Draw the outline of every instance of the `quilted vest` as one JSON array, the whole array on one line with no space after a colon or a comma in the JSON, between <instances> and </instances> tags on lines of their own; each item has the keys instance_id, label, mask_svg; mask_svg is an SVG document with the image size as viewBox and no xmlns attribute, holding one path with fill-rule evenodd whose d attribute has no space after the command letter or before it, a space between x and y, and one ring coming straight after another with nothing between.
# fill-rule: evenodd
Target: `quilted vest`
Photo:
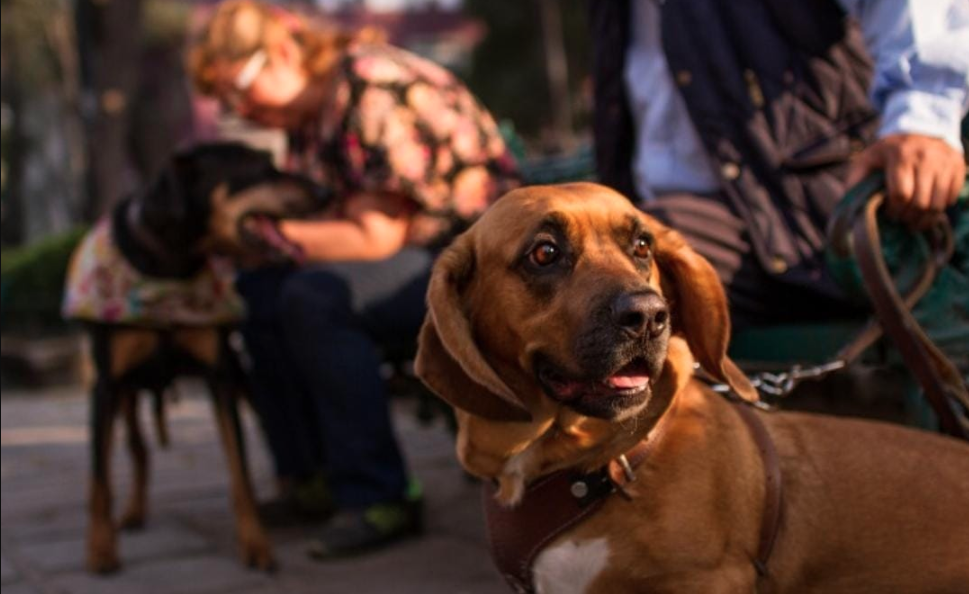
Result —
<instances>
[{"instance_id":1,"label":"quilted vest","mask_svg":"<svg viewBox=\"0 0 969 594\"><path fill-rule=\"evenodd\" d=\"M796 284L815 284L821 276L826 221L845 190L842 180L849 157L873 140L878 118L867 97L873 69L859 29L833 0L794 3L789 0L668 0L661 3L663 46L672 73L701 139L720 172L724 192L748 226L755 251L764 269ZM602 182L634 197L631 171L633 139L632 123L621 77L629 35L629 3L591 1L590 6L595 48L597 161Z\"/></svg>"}]
</instances>

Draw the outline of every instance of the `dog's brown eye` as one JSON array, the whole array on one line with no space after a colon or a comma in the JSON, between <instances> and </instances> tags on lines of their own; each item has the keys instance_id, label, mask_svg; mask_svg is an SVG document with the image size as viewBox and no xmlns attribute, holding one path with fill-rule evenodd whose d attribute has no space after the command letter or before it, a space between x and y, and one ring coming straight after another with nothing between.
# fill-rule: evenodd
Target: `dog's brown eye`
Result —
<instances>
[{"instance_id":1,"label":"dog's brown eye","mask_svg":"<svg viewBox=\"0 0 969 594\"><path fill-rule=\"evenodd\" d=\"M651 247L650 243L646 237L639 237L634 241L633 250L634 255L638 258L646 258L650 255Z\"/></svg>"},{"instance_id":2,"label":"dog's brown eye","mask_svg":"<svg viewBox=\"0 0 969 594\"><path fill-rule=\"evenodd\" d=\"M555 262L559 257L561 252L557 246L549 242L543 242L533 248L529 256L531 261L538 266L547 266Z\"/></svg>"}]
</instances>

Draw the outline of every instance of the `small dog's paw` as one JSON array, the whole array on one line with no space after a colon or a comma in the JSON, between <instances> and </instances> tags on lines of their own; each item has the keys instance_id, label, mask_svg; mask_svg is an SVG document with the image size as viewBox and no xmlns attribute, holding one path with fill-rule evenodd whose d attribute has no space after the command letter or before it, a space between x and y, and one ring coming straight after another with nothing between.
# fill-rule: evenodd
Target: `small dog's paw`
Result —
<instances>
[{"instance_id":1,"label":"small dog's paw","mask_svg":"<svg viewBox=\"0 0 969 594\"><path fill-rule=\"evenodd\" d=\"M92 573L105 574L116 571L120 566L117 550L116 543L113 532L104 530L92 530L89 536L87 551L87 567Z\"/></svg>"},{"instance_id":2,"label":"small dog's paw","mask_svg":"<svg viewBox=\"0 0 969 594\"><path fill-rule=\"evenodd\" d=\"M130 531L137 531L143 529L146 523L145 516L146 515L143 510L132 510L128 509L121 517L118 523L118 527L123 530Z\"/></svg>"},{"instance_id":3,"label":"small dog's paw","mask_svg":"<svg viewBox=\"0 0 969 594\"><path fill-rule=\"evenodd\" d=\"M255 520L241 521L238 532L238 537L242 562L248 567L270 572L275 570L276 564L271 545L261 525Z\"/></svg>"},{"instance_id":4,"label":"small dog's paw","mask_svg":"<svg viewBox=\"0 0 969 594\"><path fill-rule=\"evenodd\" d=\"M276 568L276 562L268 542L264 540L260 542L241 543L241 554L243 563L250 568L268 572L273 572Z\"/></svg>"}]
</instances>

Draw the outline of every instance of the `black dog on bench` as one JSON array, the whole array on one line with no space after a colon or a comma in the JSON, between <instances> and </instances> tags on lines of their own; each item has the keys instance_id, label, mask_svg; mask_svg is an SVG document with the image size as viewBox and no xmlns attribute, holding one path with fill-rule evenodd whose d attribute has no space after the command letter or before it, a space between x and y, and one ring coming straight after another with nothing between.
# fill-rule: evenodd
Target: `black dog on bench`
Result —
<instances>
[{"instance_id":1,"label":"black dog on bench","mask_svg":"<svg viewBox=\"0 0 969 594\"><path fill-rule=\"evenodd\" d=\"M286 240L275 225L278 219L298 216L325 208L326 201L321 189L302 178L276 170L268 154L233 143L202 145L174 156L149 188L125 199L88 234L74 254L66 285L64 315L84 322L92 339L96 379L93 389L91 421L92 465L87 552L89 570L104 573L118 568L116 533L111 516L110 460L114 417L123 412L135 471L133 491L119 525L140 528L146 516L148 457L138 419L138 393L145 390L155 393L160 430L164 428L161 394L178 375L195 375L204 378L210 390L231 479L231 489L242 558L247 565L269 570L274 563L271 547L256 514L237 411L237 400L244 392L243 372L228 337L243 313L240 299L232 290L232 261L246 262L299 259L300 249Z\"/></svg>"}]
</instances>

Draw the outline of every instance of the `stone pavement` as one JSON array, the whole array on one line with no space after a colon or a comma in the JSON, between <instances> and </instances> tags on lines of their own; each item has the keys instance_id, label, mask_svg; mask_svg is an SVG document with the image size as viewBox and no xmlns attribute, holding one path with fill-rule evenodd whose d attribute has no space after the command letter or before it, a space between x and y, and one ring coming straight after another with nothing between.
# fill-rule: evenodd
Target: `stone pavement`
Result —
<instances>
[{"instance_id":1,"label":"stone pavement","mask_svg":"<svg viewBox=\"0 0 969 594\"><path fill-rule=\"evenodd\" d=\"M427 523L425 535L358 559L321 563L306 558L303 548L312 526L271 532L280 568L273 576L242 567L235 554L227 478L207 399L190 383L179 401L168 407L172 444L168 451L159 448L143 405L143 426L152 444L149 520L143 531L123 533L120 539L121 572L105 577L91 575L83 568L88 477L87 396L80 387L25 391L3 390L0 426L0 486L0 536L3 594L210 594L343 593L505 593L485 548L478 487L464 478L454 458L451 437L441 423L426 427L417 423L410 401L395 402L396 426L412 470L425 486ZM273 492L270 462L250 414L246 411L247 440L257 496L266 498ZM116 508L120 508L127 495L130 467L122 438L117 440L113 465Z\"/></svg>"}]
</instances>

